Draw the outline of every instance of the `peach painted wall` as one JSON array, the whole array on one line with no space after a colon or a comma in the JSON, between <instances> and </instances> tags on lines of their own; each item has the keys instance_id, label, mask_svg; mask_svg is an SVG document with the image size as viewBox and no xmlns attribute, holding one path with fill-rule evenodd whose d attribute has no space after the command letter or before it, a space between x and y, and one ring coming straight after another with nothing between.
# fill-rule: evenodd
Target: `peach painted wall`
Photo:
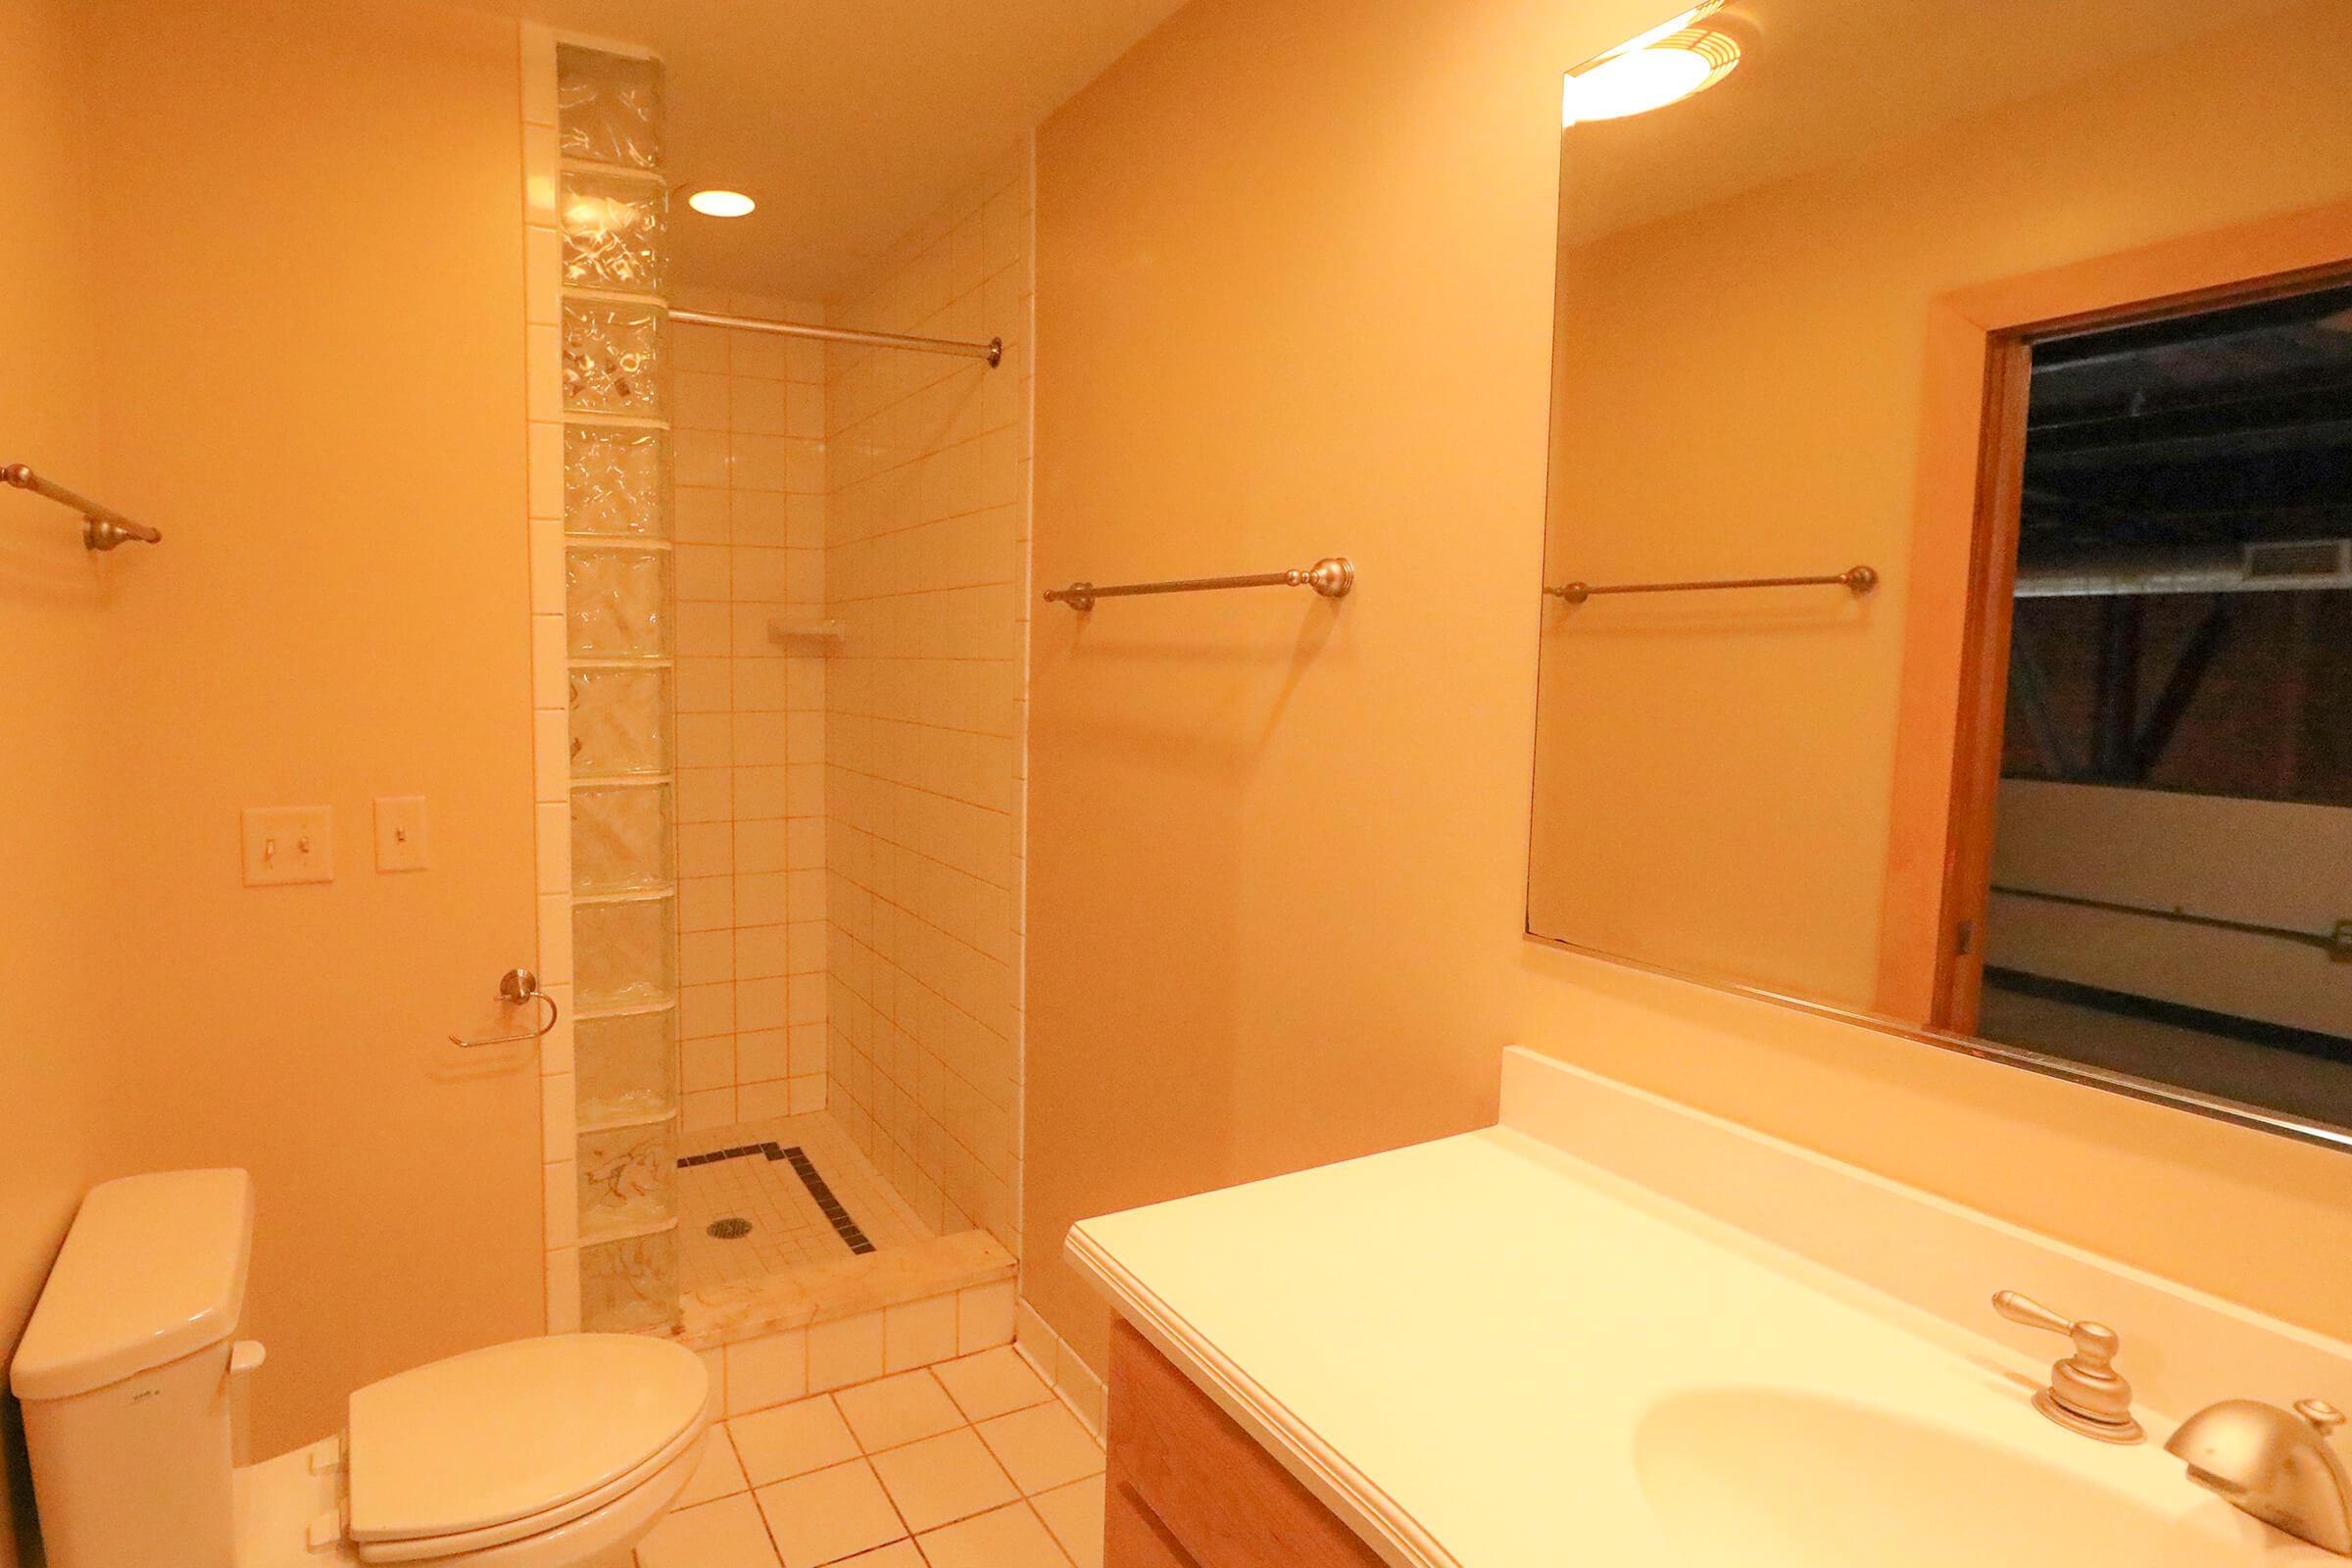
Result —
<instances>
[{"instance_id":1,"label":"peach painted wall","mask_svg":"<svg viewBox=\"0 0 2352 1568\"><path fill-rule=\"evenodd\" d=\"M1531 915L1536 930L1604 952L1867 1010L1878 1003L1882 887L1886 873L1930 303L1954 290L2352 197L2352 171L2306 148L2352 146L2352 102L2332 62L2352 47L2352 9L2321 0L2151 56L2120 55L2098 78L1983 112L1907 140L1843 143L1834 166L1573 249L1565 260L1561 445L1546 582L1836 571L1868 561L1886 579L1867 601L1837 593L1634 600L1546 610ZM1813 127L1873 110L1867 86L1841 84L1822 97ZM1835 266L1825 265L1822 235L1836 234Z\"/></svg>"},{"instance_id":2,"label":"peach painted wall","mask_svg":"<svg viewBox=\"0 0 2352 1568\"><path fill-rule=\"evenodd\" d=\"M1039 614L1032 650L1027 1295L1099 1367L1103 1312L1059 1259L1061 1232L1081 1216L1469 1128L1492 1119L1499 1050L1518 1041L2329 1332L2352 1333L2340 1273L2313 1263L2352 1250L2352 1165L2344 1157L1529 943L1521 935L1544 514L1561 71L1658 20L1642 0L1197 0L1044 124L1039 142L1036 581L1263 569L1347 552L1362 575L1344 605L1277 593L1145 601Z\"/></svg>"},{"instance_id":3,"label":"peach painted wall","mask_svg":"<svg viewBox=\"0 0 2352 1568\"><path fill-rule=\"evenodd\" d=\"M107 661L118 624L112 585L146 563L95 560L81 548L74 515L44 499L0 487L0 876L9 908L0 929L0 1364L10 1356L81 1192L134 1158L137 1107L122 1092L122 1064L90 958L108 940L107 833L99 791L108 778ZM0 464L24 462L68 484L98 488L94 296L86 270L91 261L84 101L70 23L75 0L28 0L0 9L0 60L8 61L8 89L0 94L0 210L18 218L0 225L0 316L12 338L0 380ZM0 1568L28 1557L31 1521L17 1410L0 1393Z\"/></svg>"},{"instance_id":4,"label":"peach painted wall","mask_svg":"<svg viewBox=\"0 0 2352 1568\"><path fill-rule=\"evenodd\" d=\"M130 1170L238 1163L256 1175L261 1215L246 1328L271 1348L255 1399L257 1453L331 1431L354 1385L430 1357L537 1329L541 1311L538 1100L528 1053L457 1054L442 1036L497 1022L491 988L533 945L517 65L514 25L415 5L90 0L9 10L0 167L11 213L0 263L13 342L0 409L10 444L168 533L165 545L120 552L101 602L58 509L0 500L7 735L0 749L10 860L6 956L11 1038L0 1079L9 1151L0 1290L9 1324L86 1181ZM250 890L239 885L239 809L271 804L332 807L336 879L329 885ZM429 800L431 869L387 876L373 870L371 798L409 793Z\"/></svg>"}]
</instances>

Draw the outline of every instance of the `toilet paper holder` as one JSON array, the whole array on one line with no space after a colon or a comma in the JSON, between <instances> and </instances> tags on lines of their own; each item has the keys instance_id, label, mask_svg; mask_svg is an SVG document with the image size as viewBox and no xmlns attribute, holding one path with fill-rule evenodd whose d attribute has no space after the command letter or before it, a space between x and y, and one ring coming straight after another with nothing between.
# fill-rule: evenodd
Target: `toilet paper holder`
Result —
<instances>
[{"instance_id":1,"label":"toilet paper holder","mask_svg":"<svg viewBox=\"0 0 2352 1568\"><path fill-rule=\"evenodd\" d=\"M493 1037L468 1039L453 1034L448 1037L452 1044L463 1049L473 1049L537 1039L554 1028L560 1017L560 1008L555 1000L542 989L534 972L527 968L517 967L508 971L501 978L498 989L499 1001L508 1007L544 1002L547 1011L545 1021L536 1028Z\"/></svg>"}]
</instances>

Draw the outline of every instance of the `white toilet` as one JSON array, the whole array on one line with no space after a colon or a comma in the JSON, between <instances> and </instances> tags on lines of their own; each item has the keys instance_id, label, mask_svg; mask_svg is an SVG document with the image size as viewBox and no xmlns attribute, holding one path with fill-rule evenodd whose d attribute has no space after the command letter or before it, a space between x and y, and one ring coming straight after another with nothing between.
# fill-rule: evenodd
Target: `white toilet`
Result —
<instances>
[{"instance_id":1,"label":"white toilet","mask_svg":"<svg viewBox=\"0 0 2352 1568\"><path fill-rule=\"evenodd\" d=\"M708 1420L708 1376L699 1358L675 1343L630 1335L581 1334L520 1341L457 1355L372 1383L351 1396L343 1434L256 1465L235 1466L235 1383L262 1363L261 1346L235 1341L253 1231L253 1184L241 1169L141 1175L99 1185L84 1199L12 1364L12 1388L23 1402L41 1532L51 1568L320 1568L352 1563L407 1563L442 1568L617 1568L669 1506L699 1463Z\"/></svg>"}]
</instances>

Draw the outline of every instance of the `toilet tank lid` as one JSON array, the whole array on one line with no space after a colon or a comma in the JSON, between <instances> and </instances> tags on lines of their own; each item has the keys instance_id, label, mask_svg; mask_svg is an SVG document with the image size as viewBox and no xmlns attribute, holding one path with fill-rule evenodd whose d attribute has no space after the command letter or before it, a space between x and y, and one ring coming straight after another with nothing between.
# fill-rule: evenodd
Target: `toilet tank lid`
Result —
<instances>
[{"instance_id":1,"label":"toilet tank lid","mask_svg":"<svg viewBox=\"0 0 2352 1568\"><path fill-rule=\"evenodd\" d=\"M244 1169L212 1169L137 1175L100 1184L84 1197L11 1364L11 1387L24 1401L63 1398L100 1389L230 1339L241 1313L253 1225L253 1184Z\"/></svg>"}]
</instances>

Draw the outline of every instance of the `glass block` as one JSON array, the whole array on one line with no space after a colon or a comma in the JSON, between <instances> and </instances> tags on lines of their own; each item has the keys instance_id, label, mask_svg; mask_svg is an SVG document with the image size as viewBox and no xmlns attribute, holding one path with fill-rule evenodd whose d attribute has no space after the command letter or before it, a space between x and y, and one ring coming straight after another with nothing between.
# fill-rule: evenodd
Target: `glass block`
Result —
<instances>
[{"instance_id":1,"label":"glass block","mask_svg":"<svg viewBox=\"0 0 2352 1568\"><path fill-rule=\"evenodd\" d=\"M566 426L564 520L568 533L668 538L668 439L664 432L621 427L572 424Z\"/></svg>"},{"instance_id":2,"label":"glass block","mask_svg":"<svg viewBox=\"0 0 2352 1568\"><path fill-rule=\"evenodd\" d=\"M567 299L564 307L563 373L564 406L569 412L662 418L667 406L661 348L663 313L657 307Z\"/></svg>"},{"instance_id":3,"label":"glass block","mask_svg":"<svg viewBox=\"0 0 2352 1568\"><path fill-rule=\"evenodd\" d=\"M662 72L658 62L573 45L559 45L557 62L560 149L564 157L647 169L660 166L662 114Z\"/></svg>"},{"instance_id":4,"label":"glass block","mask_svg":"<svg viewBox=\"0 0 2352 1568\"><path fill-rule=\"evenodd\" d=\"M582 1328L590 1332L658 1332L673 1327L678 1319L678 1243L675 1229L611 1243L584 1245L579 1252Z\"/></svg>"},{"instance_id":5,"label":"glass block","mask_svg":"<svg viewBox=\"0 0 2352 1568\"><path fill-rule=\"evenodd\" d=\"M576 659L658 658L669 652L671 595L668 551L575 545L566 552L568 649Z\"/></svg>"},{"instance_id":6,"label":"glass block","mask_svg":"<svg viewBox=\"0 0 2352 1568\"><path fill-rule=\"evenodd\" d=\"M666 784L644 786L580 786L570 793L573 890L586 894L602 894L656 889L674 880L675 841L670 788Z\"/></svg>"},{"instance_id":7,"label":"glass block","mask_svg":"<svg viewBox=\"0 0 2352 1568\"><path fill-rule=\"evenodd\" d=\"M670 687L667 669L575 668L569 672L571 752L574 776L667 772L670 764Z\"/></svg>"},{"instance_id":8,"label":"glass block","mask_svg":"<svg viewBox=\"0 0 2352 1568\"><path fill-rule=\"evenodd\" d=\"M656 1224L675 1216L677 1141L674 1122L664 1121L653 1125L584 1132L578 1140L578 1194L582 1239Z\"/></svg>"},{"instance_id":9,"label":"glass block","mask_svg":"<svg viewBox=\"0 0 2352 1568\"><path fill-rule=\"evenodd\" d=\"M576 1001L582 1010L670 1001L676 992L674 900L665 898L610 903L578 903L572 907Z\"/></svg>"},{"instance_id":10,"label":"glass block","mask_svg":"<svg viewBox=\"0 0 2352 1568\"><path fill-rule=\"evenodd\" d=\"M676 1108L678 1068L674 1010L667 1010L578 1020L575 1029L575 1069L577 1073L577 1115L583 1126L661 1115Z\"/></svg>"},{"instance_id":11,"label":"glass block","mask_svg":"<svg viewBox=\"0 0 2352 1568\"><path fill-rule=\"evenodd\" d=\"M661 293L663 285L667 194L662 183L623 175L568 172L564 174L561 214L563 281L565 287L655 294Z\"/></svg>"}]
</instances>

